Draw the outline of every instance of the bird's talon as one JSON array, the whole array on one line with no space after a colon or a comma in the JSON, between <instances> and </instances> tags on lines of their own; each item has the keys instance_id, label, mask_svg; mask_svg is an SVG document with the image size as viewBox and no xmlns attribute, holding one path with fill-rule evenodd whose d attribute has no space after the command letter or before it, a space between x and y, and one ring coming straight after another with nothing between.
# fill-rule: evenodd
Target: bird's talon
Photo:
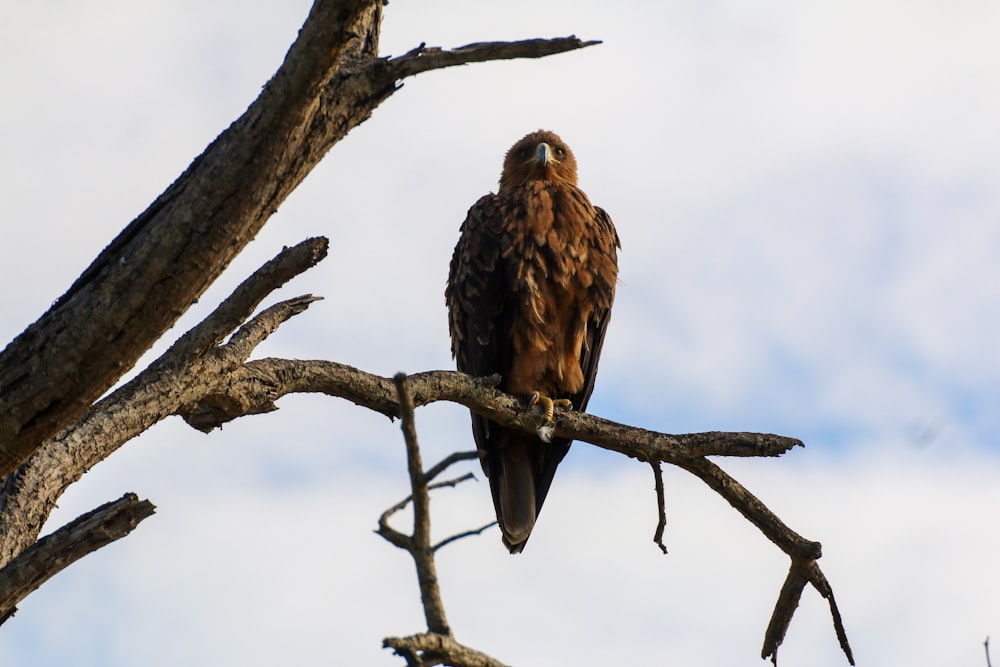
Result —
<instances>
[{"instance_id":1,"label":"bird's talon","mask_svg":"<svg viewBox=\"0 0 1000 667\"><path fill-rule=\"evenodd\" d=\"M572 403L570 399L563 398L555 399L549 397L539 392L533 392L529 398L529 408L537 404L541 406L543 413L543 424L547 424L553 422L555 407L567 409L572 407Z\"/></svg>"}]
</instances>

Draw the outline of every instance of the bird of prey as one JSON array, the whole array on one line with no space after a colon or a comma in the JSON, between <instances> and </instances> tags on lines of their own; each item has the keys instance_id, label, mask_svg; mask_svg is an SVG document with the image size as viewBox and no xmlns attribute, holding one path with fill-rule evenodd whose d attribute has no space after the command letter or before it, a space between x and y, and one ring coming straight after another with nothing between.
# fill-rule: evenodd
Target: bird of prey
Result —
<instances>
[{"instance_id":1,"label":"bird of prey","mask_svg":"<svg viewBox=\"0 0 1000 667\"><path fill-rule=\"evenodd\" d=\"M474 376L501 375L499 389L541 405L550 421L555 405L584 411L592 391L616 286L618 237L610 217L577 186L577 163L571 150L555 133L540 130L523 137L506 153L498 193L484 195L468 211L452 258L446 292L452 349L459 370ZM482 465L489 481L503 542L513 554L523 550L558 466L572 441L556 438L547 443L534 434L503 427L473 412L471 425Z\"/></svg>"}]
</instances>

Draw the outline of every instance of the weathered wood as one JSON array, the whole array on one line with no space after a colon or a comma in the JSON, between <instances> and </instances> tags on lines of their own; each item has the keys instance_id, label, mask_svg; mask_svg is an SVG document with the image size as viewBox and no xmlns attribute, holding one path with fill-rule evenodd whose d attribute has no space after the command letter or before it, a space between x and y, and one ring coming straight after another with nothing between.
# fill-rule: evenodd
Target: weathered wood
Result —
<instances>
[{"instance_id":1,"label":"weathered wood","mask_svg":"<svg viewBox=\"0 0 1000 667\"><path fill-rule=\"evenodd\" d=\"M77 560L102 547L129 534L141 521L154 513L155 507L147 500L139 500L135 494L128 493L120 499L101 506L79 517L70 523L35 543L0 571L0 624L15 614L17 604L46 581Z\"/></svg>"},{"instance_id":2,"label":"weathered wood","mask_svg":"<svg viewBox=\"0 0 1000 667\"><path fill-rule=\"evenodd\" d=\"M292 277L313 266L326 255L327 239L309 239L293 248L285 249L246 280L202 322L186 334L139 375L83 413L76 421L47 442L23 465L6 479L0 494L0 566L4 565L33 543L62 493L89 469L128 441L211 389L231 371L247 360L253 349L283 322L304 310L316 299L310 296L285 301L266 309L240 328L225 345L216 346L252 313L264 298Z\"/></svg>"}]
</instances>

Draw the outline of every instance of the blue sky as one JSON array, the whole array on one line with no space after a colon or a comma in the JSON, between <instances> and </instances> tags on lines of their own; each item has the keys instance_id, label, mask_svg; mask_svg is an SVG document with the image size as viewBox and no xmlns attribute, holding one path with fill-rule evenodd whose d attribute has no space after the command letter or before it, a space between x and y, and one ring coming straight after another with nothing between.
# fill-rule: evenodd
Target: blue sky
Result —
<instances>
[{"instance_id":1,"label":"blue sky","mask_svg":"<svg viewBox=\"0 0 1000 667\"><path fill-rule=\"evenodd\" d=\"M1000 257L1000 7L990 2L706 2L546 3L437 0L387 6L382 52L399 55L421 42L449 47L476 41L576 34L605 44L548 59L474 65L413 78L327 156L256 239L156 350L204 316L239 280L283 247L320 233L332 239L330 258L280 291L281 298L308 292L326 297L265 342L257 355L332 359L383 374L451 367L443 299L447 264L467 207L496 185L504 150L539 126L555 130L575 149L583 188L612 215L622 239L621 282L591 410L601 416L663 431L760 430L800 437L808 446L777 460L719 461L798 531L825 544L821 564L834 587L860 664L983 665L982 640L1000 633L997 514L1000 503L999 403ZM422 629L411 564L371 533L379 513L406 492L398 426L342 401L313 396L283 398L278 413L245 419L207 437L169 419L93 470L61 501L54 526L129 490L151 499L159 510L129 537L74 565L30 597L0 632L0 659L5 665L400 664L379 647L383 636ZM5 211L0 277L7 282L0 337L8 341L45 310L101 249L249 104L280 62L308 10L308 2L9 3L0 9L0 195ZM528 550L511 559L494 533L453 545L441 554L442 592L458 638L514 664L753 664L787 564L785 557L696 479L668 470L668 557L649 542L655 519L648 467L578 444L560 470ZM822 599L808 591L781 653L781 665L843 665ZM471 445L467 413L456 406L434 405L417 412L427 462ZM482 524L493 511L483 482L434 497L438 535Z\"/></svg>"}]
</instances>

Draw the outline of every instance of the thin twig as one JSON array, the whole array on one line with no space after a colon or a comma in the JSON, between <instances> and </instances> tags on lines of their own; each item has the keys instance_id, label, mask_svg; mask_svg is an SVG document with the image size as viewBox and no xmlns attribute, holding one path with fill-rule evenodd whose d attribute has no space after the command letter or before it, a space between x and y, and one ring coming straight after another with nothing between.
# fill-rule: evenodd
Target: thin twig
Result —
<instances>
[{"instance_id":1,"label":"thin twig","mask_svg":"<svg viewBox=\"0 0 1000 667\"><path fill-rule=\"evenodd\" d=\"M470 530L459 533L449 537L443 540L432 547L434 552L447 545L461 539L472 536L477 536L481 534L486 530L498 524L495 520L477 529Z\"/></svg>"},{"instance_id":2,"label":"thin twig","mask_svg":"<svg viewBox=\"0 0 1000 667\"><path fill-rule=\"evenodd\" d=\"M850 664L855 664L851 647L850 647L840 612L835 600L832 588L819 567L817 562L813 560L807 564L807 575L811 584L828 602L834 626L838 641Z\"/></svg>"},{"instance_id":3,"label":"thin twig","mask_svg":"<svg viewBox=\"0 0 1000 667\"><path fill-rule=\"evenodd\" d=\"M454 463L464 460L478 459L478 452L474 450L473 451L457 452L451 454L425 472L425 477L428 482L432 480L439 474Z\"/></svg>"},{"instance_id":4,"label":"thin twig","mask_svg":"<svg viewBox=\"0 0 1000 667\"><path fill-rule=\"evenodd\" d=\"M407 377L403 372L393 377L399 398L402 423L401 427L406 445L408 468L411 485L414 518L412 540L409 552L415 561L425 616L429 632L447 636L451 635L440 594L430 538L429 494L421 460L415 425L413 400L407 385Z\"/></svg>"},{"instance_id":5,"label":"thin twig","mask_svg":"<svg viewBox=\"0 0 1000 667\"><path fill-rule=\"evenodd\" d=\"M383 512L379 519L379 528L376 532L384 537L394 544L409 551L413 548L414 542L412 538L396 531L388 525L388 519L394 514L405 508L414 499L412 494ZM478 535L498 523L494 521L476 529L470 530L451 536L432 546L430 551L435 552L446 545L466 537ZM470 472L459 477L437 482L427 485L428 491L449 487L454 487L461 483L475 478L474 474ZM440 472L453 463L471 458L468 454L476 456L476 452L463 452L450 455L431 469ZM424 478L429 480L431 476L425 472Z\"/></svg>"},{"instance_id":6,"label":"thin twig","mask_svg":"<svg viewBox=\"0 0 1000 667\"><path fill-rule=\"evenodd\" d=\"M384 525L388 527L388 519L394 514L402 510L413 501L413 495L411 494L386 510L380 515L379 522L380 527ZM470 472L460 477L447 480L427 485L427 490L433 490L448 487L453 487L462 482L475 478L474 474Z\"/></svg>"},{"instance_id":7,"label":"thin twig","mask_svg":"<svg viewBox=\"0 0 1000 667\"><path fill-rule=\"evenodd\" d=\"M992 667L990 658L989 645L989 636L987 636L984 642L984 646L986 655L987 667Z\"/></svg>"},{"instance_id":8,"label":"thin twig","mask_svg":"<svg viewBox=\"0 0 1000 667\"><path fill-rule=\"evenodd\" d=\"M665 500L665 495L662 474L662 470L658 461L650 461L650 466L652 467L654 475L654 481L658 510L658 520L653 539L655 544L660 548L663 554L667 554L668 550L663 541L663 537L666 525Z\"/></svg>"},{"instance_id":9,"label":"thin twig","mask_svg":"<svg viewBox=\"0 0 1000 667\"><path fill-rule=\"evenodd\" d=\"M463 482L474 479L476 478L472 471L458 477L433 483L428 485L428 490L433 490L441 488L453 488Z\"/></svg>"}]
</instances>

